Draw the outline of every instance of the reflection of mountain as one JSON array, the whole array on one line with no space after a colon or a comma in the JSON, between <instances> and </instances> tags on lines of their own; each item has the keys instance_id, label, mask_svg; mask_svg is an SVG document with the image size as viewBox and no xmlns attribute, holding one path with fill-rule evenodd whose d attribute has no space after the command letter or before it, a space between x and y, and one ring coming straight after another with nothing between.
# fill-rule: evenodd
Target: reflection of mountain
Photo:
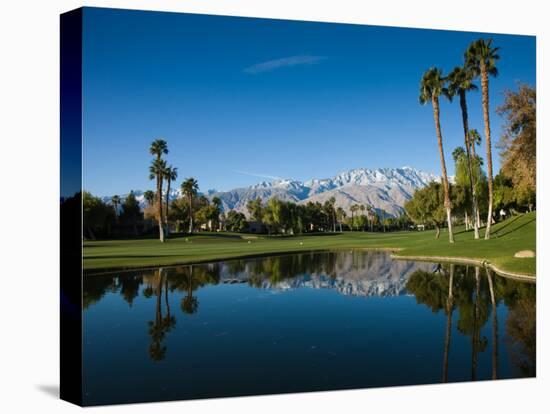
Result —
<instances>
[{"instance_id":1,"label":"reflection of mountain","mask_svg":"<svg viewBox=\"0 0 550 414\"><path fill-rule=\"evenodd\" d=\"M266 273L256 285L262 288L284 290L305 287L319 289L333 289L343 294L358 296L396 296L406 293L405 285L410 275L417 270L432 271L434 264L410 261L392 260L386 252L364 252L358 251L350 252L337 252L308 254L299 255L279 256L280 262L301 262L303 268L298 270L299 264L288 263L289 267L295 267L298 272L294 273L291 277L275 278ZM258 278L257 269L253 261L249 261L241 272L235 272L228 266L223 266L219 280L223 283L245 283ZM314 260L310 263L306 264L308 256ZM325 265L332 258L332 266ZM303 256L300 261L296 256ZM333 256L331 258L322 256Z\"/></svg>"}]
</instances>

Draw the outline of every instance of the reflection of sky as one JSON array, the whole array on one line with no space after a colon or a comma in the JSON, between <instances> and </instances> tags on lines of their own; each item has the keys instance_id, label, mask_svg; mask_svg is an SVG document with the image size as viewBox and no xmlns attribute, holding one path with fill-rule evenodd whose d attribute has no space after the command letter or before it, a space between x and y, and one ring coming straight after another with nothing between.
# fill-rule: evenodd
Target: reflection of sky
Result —
<instances>
[{"instance_id":1,"label":"reflection of sky","mask_svg":"<svg viewBox=\"0 0 550 414\"><path fill-rule=\"evenodd\" d=\"M157 362L150 360L148 350L152 341L148 323L156 320L157 301L160 297L161 318L167 315L164 282L159 298L156 291L158 279L152 271L121 272L118 278L145 276L131 307L117 289L108 288L104 297L84 310L84 363L86 398L88 402L120 402L263 393L429 383L438 383L441 379L447 317L444 311L433 312L413 295L364 297L345 295L334 289L295 288L287 290L251 287L248 283L225 284L224 277L241 276L244 272L230 274L222 264L220 284L202 286L191 293L198 301L198 311L190 316L181 310L181 302L187 295L184 272L180 281L172 274L172 281L181 288L168 291L168 302L171 314L176 320L175 326L163 336L161 345L166 347L165 359ZM453 314L449 358L449 381L470 380L472 359L472 337L457 331L459 312L456 308ZM499 350L498 354L499 378L511 378L520 375L510 358L510 343L506 326L509 310L502 300L497 307ZM480 339L486 338L488 347L478 354L477 379L490 379L492 372L492 324L490 304L485 303L489 311L488 319L481 328ZM148 286L152 287L152 297L146 298L143 293ZM483 299L488 300L485 284L482 280ZM462 266L456 266L456 273L462 273ZM297 279L308 279L308 275L302 274ZM163 274L171 273L168 267Z\"/></svg>"}]
</instances>

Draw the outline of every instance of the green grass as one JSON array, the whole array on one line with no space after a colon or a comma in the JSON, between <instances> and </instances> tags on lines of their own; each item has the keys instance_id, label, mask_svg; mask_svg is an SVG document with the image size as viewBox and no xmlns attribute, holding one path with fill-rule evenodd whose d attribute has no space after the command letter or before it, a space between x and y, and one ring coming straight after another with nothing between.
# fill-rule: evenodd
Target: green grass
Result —
<instances>
[{"instance_id":1,"label":"green grass","mask_svg":"<svg viewBox=\"0 0 550 414\"><path fill-rule=\"evenodd\" d=\"M536 212L514 217L493 226L493 237L490 241L474 240L472 231L465 232L463 228L456 229L455 244L449 245L447 233L442 230L440 239L436 241L434 231L378 233L362 232L347 232L343 233L286 237L267 237L226 233L216 234L202 233L187 237L179 237L170 239L164 244L155 239L92 241L84 242L83 265L85 270L116 269L181 264L276 253L318 250L364 248L376 248L399 249L399 256L441 256L485 260L505 271L530 275L536 275L536 262L534 258L513 258L515 252L527 249L535 251L536 245Z\"/></svg>"}]
</instances>

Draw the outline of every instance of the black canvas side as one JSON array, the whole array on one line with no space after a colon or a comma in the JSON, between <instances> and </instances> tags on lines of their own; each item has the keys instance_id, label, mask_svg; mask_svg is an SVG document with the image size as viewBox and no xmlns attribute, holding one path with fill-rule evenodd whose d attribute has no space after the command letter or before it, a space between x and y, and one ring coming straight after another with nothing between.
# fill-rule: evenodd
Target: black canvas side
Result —
<instances>
[{"instance_id":1,"label":"black canvas side","mask_svg":"<svg viewBox=\"0 0 550 414\"><path fill-rule=\"evenodd\" d=\"M82 405L82 195L81 181L82 160L82 8L61 15L60 22L60 184L61 192L60 209L60 398L78 405Z\"/></svg>"}]
</instances>

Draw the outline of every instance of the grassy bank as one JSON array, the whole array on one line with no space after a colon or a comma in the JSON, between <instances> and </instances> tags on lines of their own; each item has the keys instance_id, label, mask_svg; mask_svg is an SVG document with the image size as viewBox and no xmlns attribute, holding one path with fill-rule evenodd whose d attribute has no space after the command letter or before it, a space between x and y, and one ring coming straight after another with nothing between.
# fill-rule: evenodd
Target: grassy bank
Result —
<instances>
[{"instance_id":1,"label":"grassy bank","mask_svg":"<svg viewBox=\"0 0 550 414\"><path fill-rule=\"evenodd\" d=\"M446 232L442 231L440 239L436 241L433 231L380 233L354 232L286 237L267 237L237 234L213 234L203 233L187 237L172 238L163 244L154 239L103 241L85 241L84 246L84 270L114 269L179 264L265 254L326 249L359 248L376 248L399 249L398 256L432 256L466 258L487 261L505 271L529 275L536 275L535 258L514 258L514 253L520 250L535 250L536 213L530 213L512 218L493 226L493 238L489 241L473 239L472 233L458 229L454 245L449 244Z\"/></svg>"}]
</instances>

